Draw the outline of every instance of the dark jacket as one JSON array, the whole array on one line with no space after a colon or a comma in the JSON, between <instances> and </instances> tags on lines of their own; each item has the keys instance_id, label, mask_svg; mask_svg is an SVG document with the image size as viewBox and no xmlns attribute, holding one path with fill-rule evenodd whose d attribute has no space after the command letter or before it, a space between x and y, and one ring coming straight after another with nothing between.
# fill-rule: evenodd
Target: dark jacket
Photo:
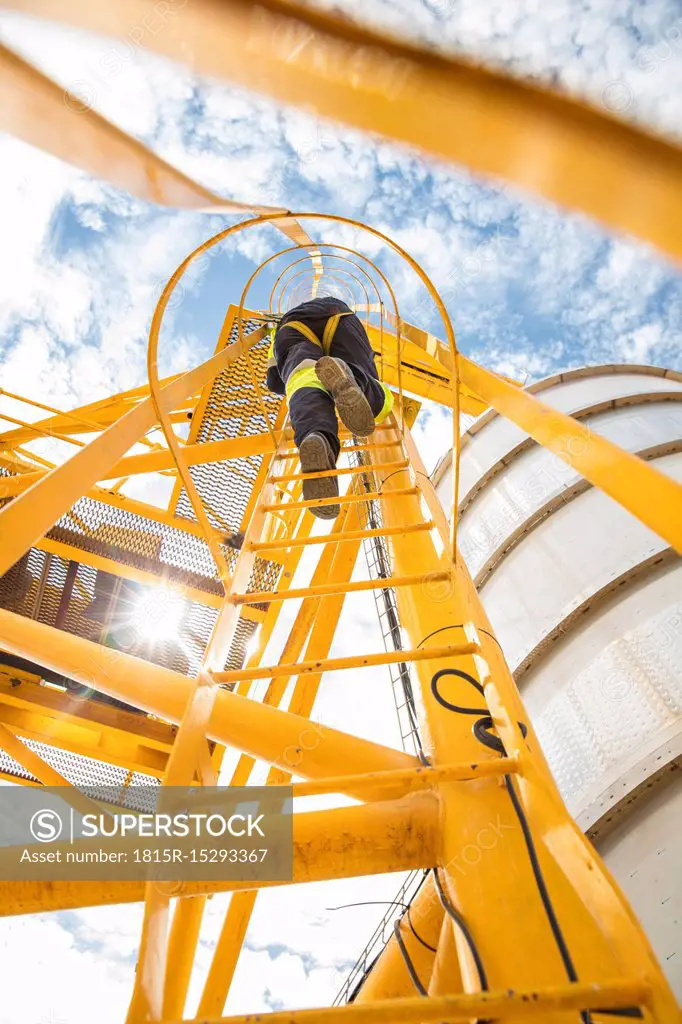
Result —
<instances>
[{"instance_id":1,"label":"dark jacket","mask_svg":"<svg viewBox=\"0 0 682 1024\"><path fill-rule=\"evenodd\" d=\"M372 349L366 332L360 320L343 300L333 297L321 297L303 303L286 312L277 327L268 360L267 389L279 394L285 394L284 380L292 370L292 348L301 346L301 358L318 358L323 354L322 343L325 325L330 317L337 313L351 314L341 317L332 343L331 354L339 358L373 378L378 378ZM320 342L319 350L296 329L286 327L292 321L300 321L311 329Z\"/></svg>"}]
</instances>

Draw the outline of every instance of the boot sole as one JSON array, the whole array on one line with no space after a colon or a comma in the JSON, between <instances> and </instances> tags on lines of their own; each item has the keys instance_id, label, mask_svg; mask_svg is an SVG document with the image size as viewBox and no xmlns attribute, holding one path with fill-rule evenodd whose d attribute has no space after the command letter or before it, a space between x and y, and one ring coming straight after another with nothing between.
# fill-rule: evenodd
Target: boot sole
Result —
<instances>
[{"instance_id":1,"label":"boot sole","mask_svg":"<svg viewBox=\"0 0 682 1024\"><path fill-rule=\"evenodd\" d=\"M373 433L375 426L374 416L368 401L354 380L350 379L342 368L332 357L324 356L316 363L316 372L321 383L333 395L339 417L346 428L356 436L367 437Z\"/></svg>"},{"instance_id":2,"label":"boot sole","mask_svg":"<svg viewBox=\"0 0 682 1024\"><path fill-rule=\"evenodd\" d=\"M329 451L323 439L310 435L302 441L299 451L301 470L304 473L323 472L332 468ZM324 498L337 497L339 493L337 477L323 477L310 480L303 480L302 487L304 501ZM316 517L322 519L335 519L340 513L340 505L325 505L323 506L313 506L308 510Z\"/></svg>"}]
</instances>

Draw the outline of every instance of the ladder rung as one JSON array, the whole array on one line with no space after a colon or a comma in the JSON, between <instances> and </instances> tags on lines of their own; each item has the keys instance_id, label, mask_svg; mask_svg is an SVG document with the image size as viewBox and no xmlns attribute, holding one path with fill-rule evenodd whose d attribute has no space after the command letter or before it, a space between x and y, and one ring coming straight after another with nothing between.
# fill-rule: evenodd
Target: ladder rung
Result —
<instances>
[{"instance_id":1,"label":"ladder rung","mask_svg":"<svg viewBox=\"0 0 682 1024\"><path fill-rule=\"evenodd\" d=\"M362 540L375 537L391 536L430 530L434 528L435 524L431 519L422 523L391 527L364 530L348 531L341 534L333 533L310 537L285 539L265 542L257 542L247 546L249 550L258 551L268 551L323 544Z\"/></svg>"},{"instance_id":2,"label":"ladder rung","mask_svg":"<svg viewBox=\"0 0 682 1024\"><path fill-rule=\"evenodd\" d=\"M390 664L457 657L478 653L481 649L475 641L454 645L448 645L435 648L422 648L337 658L330 658L273 666L261 666L250 669L239 669L213 673L213 679L222 683L307 674L376 666Z\"/></svg>"},{"instance_id":3,"label":"ladder rung","mask_svg":"<svg viewBox=\"0 0 682 1024\"><path fill-rule=\"evenodd\" d=\"M402 446L402 441L397 440L393 441L388 441L381 443L372 443L346 446L342 446L340 450L340 456L349 453L376 450ZM282 453L278 453L278 458L285 459L298 457L299 453L297 449L293 449Z\"/></svg>"},{"instance_id":4,"label":"ladder rung","mask_svg":"<svg viewBox=\"0 0 682 1024\"><path fill-rule=\"evenodd\" d=\"M268 504L262 506L263 511L269 512L278 511L284 511L328 505L356 503L375 500L382 498L414 495L418 493L417 488L412 488L397 489L389 491L385 494L378 492L367 492L363 494L354 494L307 500Z\"/></svg>"},{"instance_id":5,"label":"ladder rung","mask_svg":"<svg viewBox=\"0 0 682 1024\"><path fill-rule=\"evenodd\" d=\"M375 472L377 469L394 471L409 467L409 462L405 460L394 462L389 462L377 465L372 464L339 468L308 473L294 473L270 477L270 483L281 483L294 481L318 479L328 477L334 477Z\"/></svg>"},{"instance_id":6,"label":"ladder rung","mask_svg":"<svg viewBox=\"0 0 682 1024\"><path fill-rule=\"evenodd\" d=\"M392 447L398 447L402 446L403 441L399 439L392 441L387 441L376 443L354 444L341 447L340 454L355 452L367 451Z\"/></svg>"},{"instance_id":7,"label":"ladder rung","mask_svg":"<svg viewBox=\"0 0 682 1024\"><path fill-rule=\"evenodd\" d=\"M419 574L375 580L359 581L341 584L326 584L304 588L292 589L280 592L258 592L228 595L226 599L230 603L239 605L246 604L266 603L291 599L329 596L376 589L387 589L397 587L423 585L426 579L431 583L450 579L449 572L442 571L425 574Z\"/></svg>"},{"instance_id":8,"label":"ladder rung","mask_svg":"<svg viewBox=\"0 0 682 1024\"><path fill-rule=\"evenodd\" d=\"M394 423L389 422L384 424L375 425L372 434L380 432L393 431L398 431L398 426ZM349 439L355 436L349 431L345 429L341 429L338 435L340 439ZM289 427L283 431L281 436L286 439L293 440L294 436L293 432Z\"/></svg>"}]
</instances>

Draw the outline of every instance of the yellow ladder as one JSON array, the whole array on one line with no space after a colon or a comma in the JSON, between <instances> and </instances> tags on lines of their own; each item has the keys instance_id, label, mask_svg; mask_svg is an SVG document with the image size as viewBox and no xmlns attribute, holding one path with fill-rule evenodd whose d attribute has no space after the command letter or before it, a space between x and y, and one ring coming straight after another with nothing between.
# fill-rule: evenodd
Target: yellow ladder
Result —
<instances>
[{"instance_id":1,"label":"yellow ladder","mask_svg":"<svg viewBox=\"0 0 682 1024\"><path fill-rule=\"evenodd\" d=\"M360 453L364 463L329 472L350 482L340 499L300 499L301 474L286 428L271 459L226 596L225 616L250 603L276 608L285 600L303 600L278 664L206 672L205 689L214 696L220 684L237 685L244 693L254 680L270 680L264 700L274 714L259 727L277 732L286 715L308 719L323 673L402 662L413 666L417 681L425 756L422 761L320 725L291 744L291 729L280 735L280 753L270 758L269 786L293 784L293 797L340 793L362 800L361 806L294 815L294 882L395 870L432 869L427 881L349 1006L251 1016L221 1017L259 886L255 883L233 893L195 1019L241 1024L258 1019L277 1024L333 1024L337 1022L414 1022L477 1019L609 1020L623 1016L670 1023L678 1020L675 1001L636 920L594 850L566 812L504 659L463 562L450 558L449 526L406 424L398 414L367 443L347 443L341 453ZM198 898L179 900L164 956L151 941L158 894L148 895L147 922L130 1021L182 1018L201 912ZM378 588L394 589L409 648L392 652L329 657L345 595ZM256 556L317 550L318 560L309 585L292 587L290 577L272 591L246 589ZM350 580L361 541L379 535L389 542L393 573L386 579ZM339 502L342 512L327 534L310 536L311 505ZM207 716L190 706L177 739L206 728ZM363 529L359 511L371 501L380 505L382 527ZM245 752L231 782L246 785L256 758ZM291 679L296 680L287 713L276 710Z\"/></svg>"},{"instance_id":2,"label":"yellow ladder","mask_svg":"<svg viewBox=\"0 0 682 1024\"><path fill-rule=\"evenodd\" d=\"M163 780L166 785L216 784L208 740L242 750L230 784L246 786L258 760L270 763L267 783L299 797L338 793L356 799L354 805L293 814L293 882L307 882L422 869L430 875L348 1006L229 1018L221 1017L259 888L272 883L242 879L183 882L174 888L142 883L0 882L0 902L8 914L145 900L144 924L129 1023L183 1020L206 898L217 891L232 893L195 1019L243 1024L260 1018L275 1024L311 1024L519 1019L535 1015L550 1022L638 1017L659 1024L679 1022L677 1005L639 925L596 853L566 811L481 602L452 540L449 524L410 433L410 400L397 402L396 413L362 444L343 433L344 453L363 462L330 471L348 484L336 519L326 533L312 533L311 506L331 499L301 500L302 473L282 409L272 424L260 396L271 445L264 453L241 550L229 556L203 505L194 509L217 563L226 594L196 679L117 652L105 662L98 644L0 610L3 647L25 658L34 656L61 673L180 724ZM256 344L255 334L163 387L150 375L152 393L69 461L39 479L0 510L0 556L9 567L69 504L102 477L155 418L167 429L170 412ZM422 749L419 757L310 720L324 672L351 671L398 663L413 668ZM392 590L407 649L330 657L347 593ZM256 649L243 669L224 669L243 612L253 604L265 610ZM352 580L360 544L371 537L386 541L391 571L380 579ZM261 664L284 601L301 601L277 664ZM202 501L189 476L188 454L175 438L171 451L192 501ZM256 587L254 568L270 558L280 566L276 588ZM309 584L292 585L303 552L317 555ZM591 436L579 458L599 464L600 439ZM362 517L370 506L380 511L381 525L368 527ZM254 681L269 680L262 701L249 696ZM490 373L483 382L490 390L497 386Z\"/></svg>"}]
</instances>

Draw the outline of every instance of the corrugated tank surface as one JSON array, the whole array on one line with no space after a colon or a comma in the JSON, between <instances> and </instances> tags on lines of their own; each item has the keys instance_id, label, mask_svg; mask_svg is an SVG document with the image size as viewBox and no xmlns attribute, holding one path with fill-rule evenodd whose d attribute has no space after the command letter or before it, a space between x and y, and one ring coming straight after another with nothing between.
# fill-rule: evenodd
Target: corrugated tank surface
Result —
<instances>
[{"instance_id":1,"label":"corrugated tank surface","mask_svg":"<svg viewBox=\"0 0 682 1024\"><path fill-rule=\"evenodd\" d=\"M682 998L682 616L682 561L658 536L509 422L490 412L476 421L465 436L461 462L459 543L511 667L568 808L595 843L638 914L678 997ZM566 372L528 388L548 404L576 416L589 429L652 462L663 473L682 481L682 374L654 367L604 366ZM445 458L433 476L445 508L452 508L450 460Z\"/></svg>"}]
</instances>

